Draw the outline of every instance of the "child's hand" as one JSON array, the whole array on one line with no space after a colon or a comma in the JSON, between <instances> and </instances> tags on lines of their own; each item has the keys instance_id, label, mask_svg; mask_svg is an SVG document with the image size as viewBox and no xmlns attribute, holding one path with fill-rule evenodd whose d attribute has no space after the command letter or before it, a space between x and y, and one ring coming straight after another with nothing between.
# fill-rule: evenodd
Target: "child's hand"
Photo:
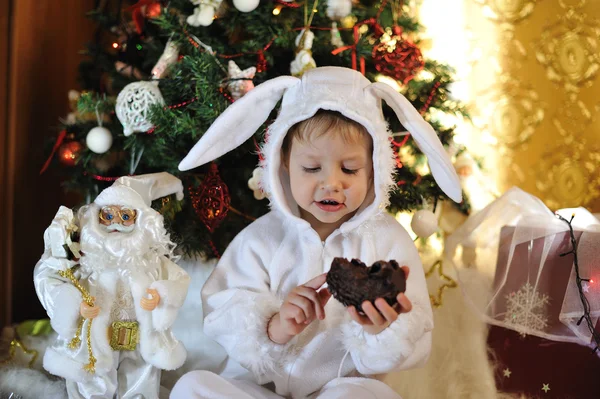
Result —
<instances>
[{"instance_id":1,"label":"child's hand","mask_svg":"<svg viewBox=\"0 0 600 399\"><path fill-rule=\"evenodd\" d=\"M331 297L331 293L326 288L316 291L326 282L326 273L314 278L303 285L296 287L287 297L281 307L279 312L269 322L267 331L270 339L274 342L281 344L287 343L295 336L300 333L313 321L317 318L322 321L325 317L324 306Z\"/></svg>"},{"instance_id":2,"label":"child's hand","mask_svg":"<svg viewBox=\"0 0 600 399\"><path fill-rule=\"evenodd\" d=\"M352 319L363 326L364 330L371 335L375 335L381 332L397 319L398 315L402 313L406 313L410 312L412 308L412 304L404 293L399 293L397 297L397 305L391 306L382 298L375 299L375 306L369 301L362 302L361 306L365 314L364 316L359 314L354 306L347 307ZM408 278L409 270L408 266L401 266L405 273L406 278Z\"/></svg>"}]
</instances>

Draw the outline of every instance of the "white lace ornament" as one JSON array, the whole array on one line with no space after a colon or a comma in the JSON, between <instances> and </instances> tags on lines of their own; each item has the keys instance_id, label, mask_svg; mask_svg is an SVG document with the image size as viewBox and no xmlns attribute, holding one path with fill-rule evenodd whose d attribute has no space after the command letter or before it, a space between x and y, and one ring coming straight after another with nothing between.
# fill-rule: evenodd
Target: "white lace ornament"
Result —
<instances>
[{"instance_id":1,"label":"white lace ornament","mask_svg":"<svg viewBox=\"0 0 600 399\"><path fill-rule=\"evenodd\" d=\"M248 187L253 190L254 196L256 200L261 200L267 197L266 193L262 190L261 186L261 182L263 177L264 171L262 167L258 167L253 170L252 176L248 181Z\"/></svg>"},{"instance_id":2,"label":"white lace ornament","mask_svg":"<svg viewBox=\"0 0 600 399\"><path fill-rule=\"evenodd\" d=\"M304 34L304 28L297 37L295 41L296 49L296 58L291 62L290 71L292 76L300 77L305 71L316 67L316 63L312 56L312 47L315 34L308 30Z\"/></svg>"},{"instance_id":3,"label":"white lace ornament","mask_svg":"<svg viewBox=\"0 0 600 399\"><path fill-rule=\"evenodd\" d=\"M128 85L118 94L116 105L116 112L117 116L124 128L124 135L128 136L135 132L145 132L154 126L149 120L149 112L152 105L165 103L158 87L158 82L139 81Z\"/></svg>"}]
</instances>

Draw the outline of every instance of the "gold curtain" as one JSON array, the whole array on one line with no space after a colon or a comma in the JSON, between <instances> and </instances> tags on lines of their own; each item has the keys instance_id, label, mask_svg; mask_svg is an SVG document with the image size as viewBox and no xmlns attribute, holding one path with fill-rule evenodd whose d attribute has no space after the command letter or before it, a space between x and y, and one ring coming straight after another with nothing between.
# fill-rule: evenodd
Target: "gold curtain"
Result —
<instances>
[{"instance_id":1,"label":"gold curtain","mask_svg":"<svg viewBox=\"0 0 600 399\"><path fill-rule=\"evenodd\" d=\"M518 186L541 199L553 210L564 207L584 206L596 212L600 211L600 127L598 123L600 104L598 70L600 66L600 2L588 0L451 0L444 3L458 12L458 17L450 18L439 10L440 0L421 0L421 5L437 3L437 12L444 15L434 19L424 14L428 7L422 7L421 20L429 20L428 31L432 24L444 24L434 28L451 36L463 32L456 37L455 48L468 47L454 60L465 66L462 78L468 87L467 101L474 122L464 144L485 160L486 172L496 180L496 187L502 192L513 186ZM431 51L439 45L440 34L431 36ZM448 63L453 64L453 59L445 59Z\"/></svg>"}]
</instances>

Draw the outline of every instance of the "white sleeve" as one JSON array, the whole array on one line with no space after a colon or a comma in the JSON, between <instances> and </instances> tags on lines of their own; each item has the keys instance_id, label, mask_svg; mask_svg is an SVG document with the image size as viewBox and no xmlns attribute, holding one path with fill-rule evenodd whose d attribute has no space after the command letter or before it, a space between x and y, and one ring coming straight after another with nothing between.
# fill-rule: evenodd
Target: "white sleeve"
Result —
<instances>
[{"instance_id":1,"label":"white sleeve","mask_svg":"<svg viewBox=\"0 0 600 399\"><path fill-rule=\"evenodd\" d=\"M365 332L362 326L352 320L342 327L345 347L349 351L358 371L364 375L384 373L423 366L430 355L433 324L433 316L423 268L418 252L413 242L408 234L401 225L394 221L394 225L387 226L391 231L387 234L377 235L381 238L390 237L384 243L378 242L378 248L386 261L394 259L402 266L408 266L410 270L409 277L406 284L406 295L412 303L413 309L408 313L400 314L396 321L376 336Z\"/></svg>"},{"instance_id":2,"label":"white sleeve","mask_svg":"<svg viewBox=\"0 0 600 399\"><path fill-rule=\"evenodd\" d=\"M61 337L71 339L75 334L80 316L79 309L82 299L82 295L69 279L61 277L58 273L59 270L66 270L74 266L76 262L70 261L65 258L56 258L49 255L50 249L47 249L45 253L35 267L34 272L34 284L36 292L41 303L45 309L51 322L52 327Z\"/></svg>"},{"instance_id":3,"label":"white sleeve","mask_svg":"<svg viewBox=\"0 0 600 399\"><path fill-rule=\"evenodd\" d=\"M240 233L231 243L202 289L203 308L205 313L204 326L205 333L224 347L230 357L252 372L262 384L272 380L267 375L276 368L276 364L287 345L276 344L270 340L267 334L267 325L272 316L278 312L283 301L272 293L269 274L266 268L268 264L267 259L271 259L272 245L268 240L256 240L257 236L264 238L265 233L257 234L252 225Z\"/></svg>"}]
</instances>

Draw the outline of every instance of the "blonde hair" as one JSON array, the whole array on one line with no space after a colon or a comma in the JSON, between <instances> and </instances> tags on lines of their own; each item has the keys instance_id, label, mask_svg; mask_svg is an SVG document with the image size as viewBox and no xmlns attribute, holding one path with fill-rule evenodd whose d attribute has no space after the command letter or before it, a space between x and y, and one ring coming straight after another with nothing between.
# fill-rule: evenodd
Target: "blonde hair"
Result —
<instances>
[{"instance_id":1,"label":"blonde hair","mask_svg":"<svg viewBox=\"0 0 600 399\"><path fill-rule=\"evenodd\" d=\"M370 147L369 152L371 153L373 149L373 142L371 137L366 128L357 122L346 117L337 111L323 110L321 109L313 116L292 126L288 131L284 139L282 146L282 158L285 163L288 162L292 144L294 139L303 142L309 141L313 138L318 138L326 134L340 134L346 143L352 143L357 142L365 135L370 139Z\"/></svg>"}]
</instances>

